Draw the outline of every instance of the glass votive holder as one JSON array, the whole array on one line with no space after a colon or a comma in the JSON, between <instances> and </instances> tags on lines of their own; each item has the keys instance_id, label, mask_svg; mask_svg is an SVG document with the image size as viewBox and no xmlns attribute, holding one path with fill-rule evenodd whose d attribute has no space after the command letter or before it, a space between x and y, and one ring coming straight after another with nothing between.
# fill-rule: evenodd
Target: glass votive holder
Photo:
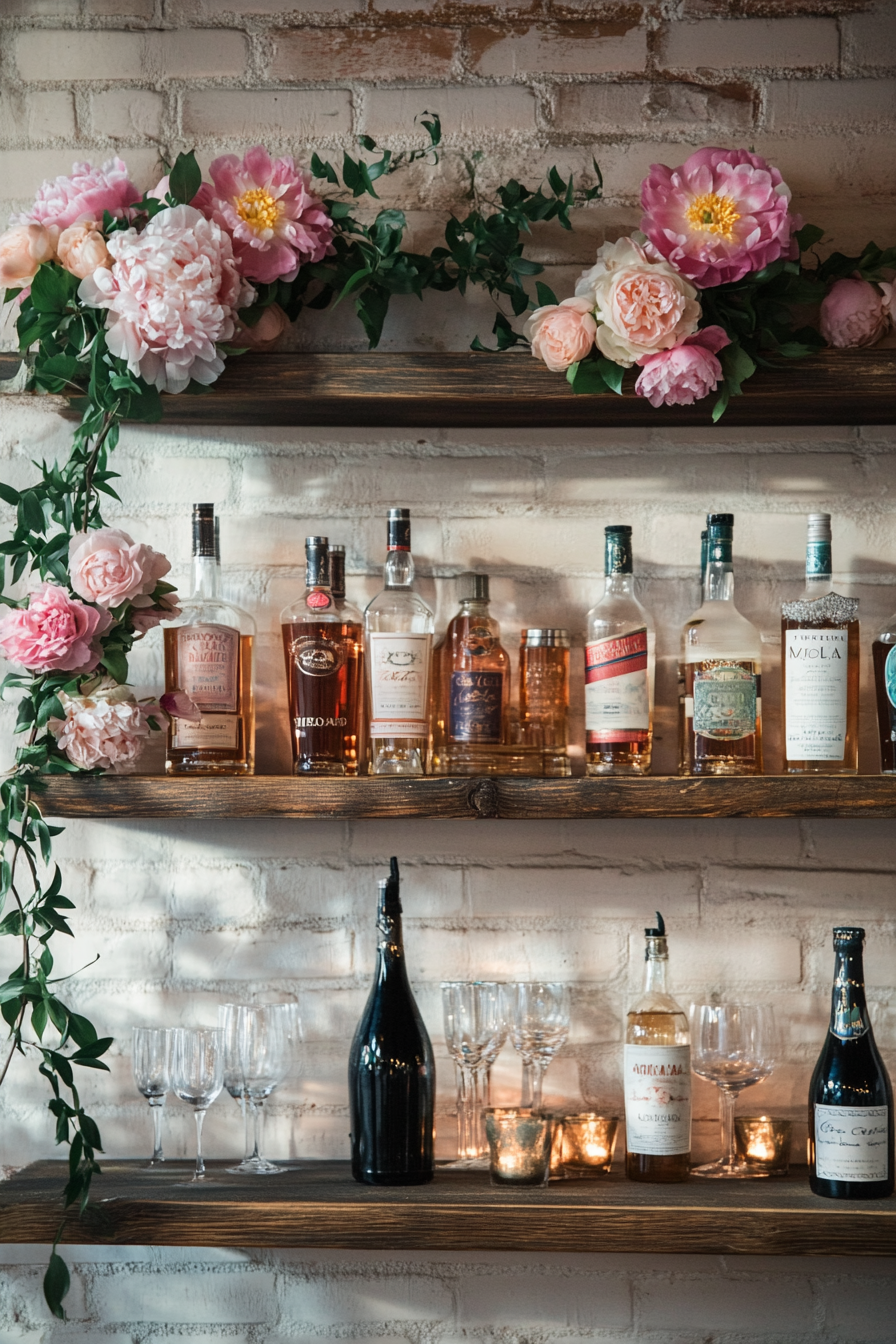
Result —
<instances>
[{"instance_id":1,"label":"glass votive holder","mask_svg":"<svg viewBox=\"0 0 896 1344\"><path fill-rule=\"evenodd\" d=\"M492 1185L546 1185L549 1177L553 1121L552 1115L527 1108L504 1108L490 1107L483 1110L490 1157L489 1162Z\"/></svg>"},{"instance_id":2,"label":"glass votive holder","mask_svg":"<svg viewBox=\"0 0 896 1344\"><path fill-rule=\"evenodd\" d=\"M590 1111L563 1116L556 1121L551 1161L551 1175L556 1178L594 1178L608 1173L611 1169L618 1128L618 1117L606 1116Z\"/></svg>"},{"instance_id":3,"label":"glass votive holder","mask_svg":"<svg viewBox=\"0 0 896 1344\"><path fill-rule=\"evenodd\" d=\"M737 1156L749 1166L756 1169L757 1174L776 1175L787 1175L789 1167L791 1143L792 1121L762 1115L735 1117L735 1145Z\"/></svg>"}]
</instances>

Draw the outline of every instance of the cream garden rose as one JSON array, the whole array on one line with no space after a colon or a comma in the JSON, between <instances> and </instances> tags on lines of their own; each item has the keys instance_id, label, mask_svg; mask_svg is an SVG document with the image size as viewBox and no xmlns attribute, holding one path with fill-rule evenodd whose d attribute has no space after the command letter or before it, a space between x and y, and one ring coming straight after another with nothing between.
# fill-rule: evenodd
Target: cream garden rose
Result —
<instances>
[{"instance_id":1,"label":"cream garden rose","mask_svg":"<svg viewBox=\"0 0 896 1344\"><path fill-rule=\"evenodd\" d=\"M83 279L93 274L99 268L110 268L113 263L98 223L94 220L84 219L67 228L60 234L57 246L57 253L60 264L73 275Z\"/></svg>"},{"instance_id":2,"label":"cream garden rose","mask_svg":"<svg viewBox=\"0 0 896 1344\"><path fill-rule=\"evenodd\" d=\"M590 300L585 298L569 298L556 305L546 305L535 310L525 323L524 333L531 343L533 356L542 359L550 371L563 372L574 363L586 357L593 346L597 329Z\"/></svg>"},{"instance_id":3,"label":"cream garden rose","mask_svg":"<svg viewBox=\"0 0 896 1344\"><path fill-rule=\"evenodd\" d=\"M595 342L602 355L624 367L630 367L641 357L678 345L696 330L702 312L696 289L653 250L627 237L598 248L597 264L582 274L576 286L576 296L588 300L598 323Z\"/></svg>"},{"instance_id":4,"label":"cream garden rose","mask_svg":"<svg viewBox=\"0 0 896 1344\"><path fill-rule=\"evenodd\" d=\"M135 543L129 535L120 529L105 527L74 535L70 542L69 566L71 587L83 598L102 607L116 607L128 600L138 607L152 606L151 595L159 582L170 570L170 564L164 556L143 543Z\"/></svg>"},{"instance_id":5,"label":"cream garden rose","mask_svg":"<svg viewBox=\"0 0 896 1344\"><path fill-rule=\"evenodd\" d=\"M42 263L52 260L55 254L55 244L58 231L49 229L38 223L18 225L0 235L0 284L5 286L22 285L30 283Z\"/></svg>"}]
</instances>

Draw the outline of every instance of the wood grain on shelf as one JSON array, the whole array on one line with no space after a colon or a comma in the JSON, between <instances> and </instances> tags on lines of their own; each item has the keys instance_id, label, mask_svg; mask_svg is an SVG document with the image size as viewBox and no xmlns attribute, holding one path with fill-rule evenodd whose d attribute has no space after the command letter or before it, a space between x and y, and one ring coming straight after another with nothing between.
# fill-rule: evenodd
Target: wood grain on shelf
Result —
<instances>
[{"instance_id":1,"label":"wood grain on shelf","mask_svg":"<svg viewBox=\"0 0 896 1344\"><path fill-rule=\"evenodd\" d=\"M469 818L502 819L768 817L808 816L896 818L896 778L880 776L824 777L776 776L696 779L675 777L574 779L506 778L430 778L298 779L291 776L255 776L251 778L183 779L136 775L49 779L41 803L46 814L60 817L155 818L283 817L288 818Z\"/></svg>"},{"instance_id":2,"label":"wood grain on shelf","mask_svg":"<svg viewBox=\"0 0 896 1344\"><path fill-rule=\"evenodd\" d=\"M314 1161L284 1172L275 1182L263 1177L227 1176L224 1161L209 1163L209 1179L203 1186L177 1186L191 1174L191 1164L167 1161L164 1168L147 1171L139 1162L104 1161L92 1188L93 1208L81 1223L71 1214L64 1239L70 1243L457 1250L502 1249L519 1251L825 1255L896 1255L896 1199L845 1203L812 1196L804 1167L787 1179L726 1182L691 1181L677 1186L639 1185L614 1174L596 1181L557 1182L544 1189L495 1189L485 1173L439 1169L430 1186L397 1188L367 1187L352 1181L347 1162ZM0 1242L50 1242L58 1227L65 1163L45 1160L27 1167L0 1187Z\"/></svg>"},{"instance_id":3,"label":"wood grain on shelf","mask_svg":"<svg viewBox=\"0 0 896 1344\"><path fill-rule=\"evenodd\" d=\"M165 419L169 424L426 427L646 427L656 429L711 425L712 396L693 406L655 409L633 394L634 374L627 376L625 395L575 396L563 376L553 373L522 351L500 355L465 353L369 353L345 354L264 354L230 358L222 378L204 395L163 396ZM825 351L805 361L780 361L776 367L761 370L732 401L722 423L733 426L857 424L892 424L896 418L896 349L873 349L854 351ZM13 377L18 365L18 356L0 354L0 379Z\"/></svg>"}]
</instances>

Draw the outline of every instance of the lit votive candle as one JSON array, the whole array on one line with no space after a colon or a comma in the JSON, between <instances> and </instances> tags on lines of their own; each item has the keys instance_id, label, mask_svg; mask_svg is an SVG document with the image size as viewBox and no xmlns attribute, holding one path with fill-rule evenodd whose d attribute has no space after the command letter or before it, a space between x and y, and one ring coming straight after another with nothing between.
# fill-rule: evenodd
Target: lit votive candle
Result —
<instances>
[{"instance_id":1,"label":"lit votive candle","mask_svg":"<svg viewBox=\"0 0 896 1344\"><path fill-rule=\"evenodd\" d=\"M549 1176L552 1133L552 1115L525 1108L486 1108L484 1112L486 1133L490 1152L490 1170L492 1185L546 1185Z\"/></svg>"},{"instance_id":2,"label":"lit votive candle","mask_svg":"<svg viewBox=\"0 0 896 1344\"><path fill-rule=\"evenodd\" d=\"M759 1172L769 1175L786 1175L789 1168L792 1122L785 1119L778 1119L767 1116L749 1116L735 1118L735 1146L738 1157Z\"/></svg>"},{"instance_id":3,"label":"lit votive candle","mask_svg":"<svg viewBox=\"0 0 896 1344\"><path fill-rule=\"evenodd\" d=\"M564 1116L558 1123L552 1151L551 1172L554 1177L577 1178L602 1175L609 1172L612 1162L618 1126L618 1118L589 1112Z\"/></svg>"}]
</instances>

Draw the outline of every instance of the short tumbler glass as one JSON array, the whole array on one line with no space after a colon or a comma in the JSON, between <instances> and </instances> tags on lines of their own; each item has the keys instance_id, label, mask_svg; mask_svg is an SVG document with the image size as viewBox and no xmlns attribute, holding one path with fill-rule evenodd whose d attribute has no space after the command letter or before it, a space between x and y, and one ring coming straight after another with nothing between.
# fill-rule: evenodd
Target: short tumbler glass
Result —
<instances>
[{"instance_id":1,"label":"short tumbler glass","mask_svg":"<svg viewBox=\"0 0 896 1344\"><path fill-rule=\"evenodd\" d=\"M547 1184L550 1173L553 1117L549 1114L535 1111L530 1108L501 1108L491 1107L484 1110L486 1132L490 1153L490 1176L492 1185L509 1185L542 1186Z\"/></svg>"}]
</instances>

